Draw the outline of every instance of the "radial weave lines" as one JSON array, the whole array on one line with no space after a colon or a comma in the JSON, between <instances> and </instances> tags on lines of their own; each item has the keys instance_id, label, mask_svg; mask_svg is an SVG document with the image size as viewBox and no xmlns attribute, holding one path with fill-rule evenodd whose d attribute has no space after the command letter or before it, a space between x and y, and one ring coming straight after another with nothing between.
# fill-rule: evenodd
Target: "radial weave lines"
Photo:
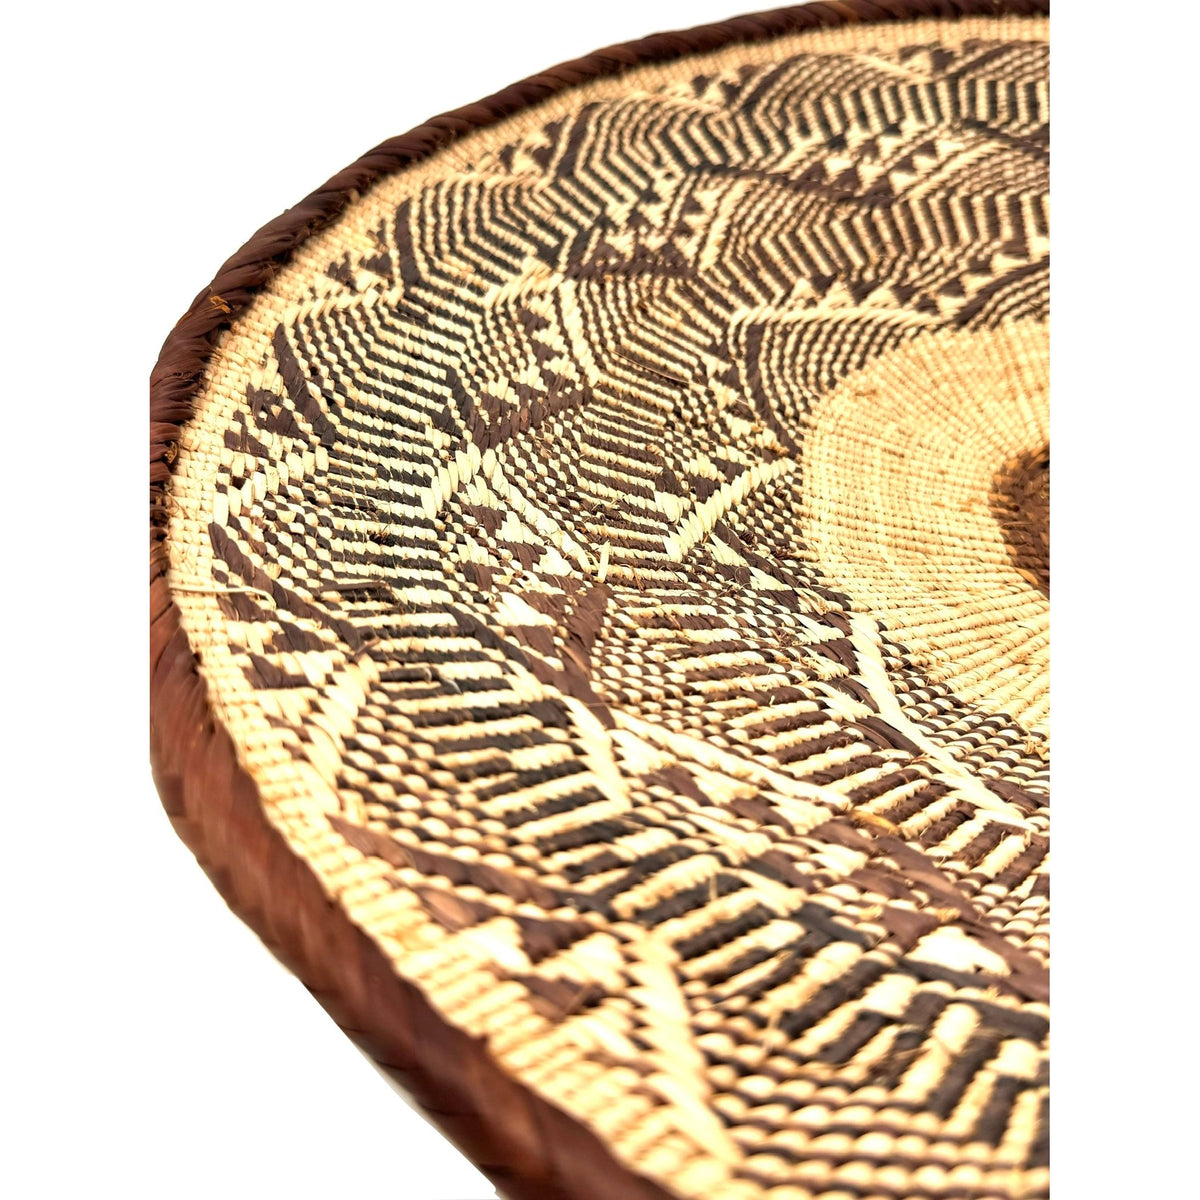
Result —
<instances>
[{"instance_id":1,"label":"radial weave lines","mask_svg":"<svg viewBox=\"0 0 1200 1200\"><path fill-rule=\"evenodd\" d=\"M1048 566L1038 508L1048 460L1046 24L1013 18L781 38L581 87L379 184L303 251L218 345L171 484L175 599L214 699L270 816L340 904L446 1019L481 1039L508 1073L599 1133L622 1161L684 1197L1035 1196L1046 1191Z\"/></svg>"}]
</instances>

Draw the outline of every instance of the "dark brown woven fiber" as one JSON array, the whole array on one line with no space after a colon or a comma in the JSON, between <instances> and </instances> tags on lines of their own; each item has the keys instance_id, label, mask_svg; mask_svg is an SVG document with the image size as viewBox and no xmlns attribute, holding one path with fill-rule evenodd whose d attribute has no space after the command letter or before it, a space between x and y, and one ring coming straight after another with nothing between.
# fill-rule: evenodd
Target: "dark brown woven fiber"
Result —
<instances>
[{"instance_id":1,"label":"dark brown woven fiber","mask_svg":"<svg viewBox=\"0 0 1200 1200\"><path fill-rule=\"evenodd\" d=\"M611 48L543 73L383 144L264 228L228 261L169 335L151 379L151 752L158 789L178 831L234 909L508 1197L1023 1198L1048 1192L1048 583L1046 3L849 0L781 10Z\"/></svg>"}]
</instances>

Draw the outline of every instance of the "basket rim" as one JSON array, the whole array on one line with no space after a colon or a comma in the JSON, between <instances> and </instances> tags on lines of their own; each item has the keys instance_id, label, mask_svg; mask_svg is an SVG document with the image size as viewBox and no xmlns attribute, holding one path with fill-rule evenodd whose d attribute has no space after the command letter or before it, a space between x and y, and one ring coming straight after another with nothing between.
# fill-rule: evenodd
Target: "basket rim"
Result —
<instances>
[{"instance_id":1,"label":"basket rim","mask_svg":"<svg viewBox=\"0 0 1200 1200\"><path fill-rule=\"evenodd\" d=\"M1050 0L829 0L782 8L614 45L535 74L477 102L449 111L380 144L258 231L224 263L166 337L150 379L150 759L157 790L174 827L232 909L303 982L336 1022L397 1081L438 1128L507 1196L540 1200L671 1200L670 1193L621 1164L595 1133L501 1071L480 1040L444 1023L417 988L395 975L382 953L339 907L329 904L315 874L292 852L264 814L253 778L239 765L232 740L217 717L168 584L166 492L181 430L190 418L206 364L220 334L313 235L332 224L358 196L380 179L424 161L468 134L492 126L575 86L679 58L821 28L904 20L1015 16L1048 17Z\"/></svg>"}]
</instances>

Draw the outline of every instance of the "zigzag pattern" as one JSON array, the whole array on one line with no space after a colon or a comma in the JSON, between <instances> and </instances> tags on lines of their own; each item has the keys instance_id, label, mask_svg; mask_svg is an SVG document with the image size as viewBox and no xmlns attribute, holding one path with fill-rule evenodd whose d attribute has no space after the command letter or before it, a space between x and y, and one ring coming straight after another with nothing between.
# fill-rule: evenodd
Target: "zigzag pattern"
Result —
<instances>
[{"instance_id":1,"label":"zigzag pattern","mask_svg":"<svg viewBox=\"0 0 1200 1200\"><path fill-rule=\"evenodd\" d=\"M599 1132L626 1163L685 1197L1031 1197L1046 1192L1048 815L1045 651L1048 608L1001 468L1044 459L1047 286L1046 44L1040 24L1020 21L1011 36L946 40L872 29L869 43L839 51L747 47L738 61L684 60L614 98L579 88L567 110L477 142L472 162L406 190L402 176L378 186L363 234L352 213L313 245L311 277L280 298L279 317L234 325L208 381L195 434L174 477L176 577L207 573L219 595L178 597L210 685L272 817L340 903L451 1022L479 1037L508 1072Z\"/></svg>"}]
</instances>

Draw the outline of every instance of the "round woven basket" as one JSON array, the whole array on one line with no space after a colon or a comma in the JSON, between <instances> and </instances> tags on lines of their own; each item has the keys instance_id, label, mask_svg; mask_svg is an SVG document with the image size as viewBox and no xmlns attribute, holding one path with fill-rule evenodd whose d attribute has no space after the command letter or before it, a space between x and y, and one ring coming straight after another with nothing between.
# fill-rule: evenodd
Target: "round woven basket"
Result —
<instances>
[{"instance_id":1,"label":"round woven basket","mask_svg":"<svg viewBox=\"0 0 1200 1200\"><path fill-rule=\"evenodd\" d=\"M1048 299L1046 6L1036 0L839 0L652 38L561 66L384 144L266 227L230 259L168 337L151 384L151 741L157 784L178 830L234 908L508 1197L761 1200L1037 1197L1048 1193Z\"/></svg>"}]
</instances>

